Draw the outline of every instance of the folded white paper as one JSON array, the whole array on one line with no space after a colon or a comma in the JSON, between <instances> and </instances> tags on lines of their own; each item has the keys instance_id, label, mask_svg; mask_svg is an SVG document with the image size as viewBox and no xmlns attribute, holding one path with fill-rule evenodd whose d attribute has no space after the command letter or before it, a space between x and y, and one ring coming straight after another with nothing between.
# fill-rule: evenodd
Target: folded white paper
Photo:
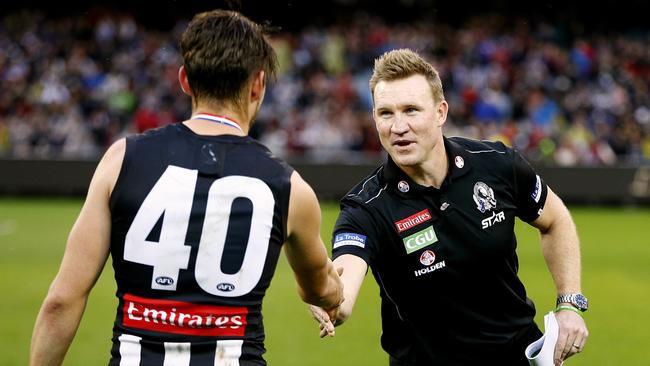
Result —
<instances>
[{"instance_id":1,"label":"folded white paper","mask_svg":"<svg viewBox=\"0 0 650 366\"><path fill-rule=\"evenodd\" d=\"M559 332L559 328L553 310L544 316L544 335L534 342L529 345L525 350L525 354L531 366L554 366L554 352Z\"/></svg>"}]
</instances>

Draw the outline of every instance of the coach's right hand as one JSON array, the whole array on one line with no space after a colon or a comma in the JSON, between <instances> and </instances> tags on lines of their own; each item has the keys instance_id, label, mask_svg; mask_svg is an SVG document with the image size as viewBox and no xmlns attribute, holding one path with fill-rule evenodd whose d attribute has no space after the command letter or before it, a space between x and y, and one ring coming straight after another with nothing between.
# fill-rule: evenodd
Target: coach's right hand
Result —
<instances>
[{"instance_id":1,"label":"coach's right hand","mask_svg":"<svg viewBox=\"0 0 650 366\"><path fill-rule=\"evenodd\" d=\"M310 304L309 308L312 315L315 320L319 323L320 331L319 335L321 339L326 336L335 337L335 330L334 323L330 317L327 311L319 307ZM337 313L338 311L338 305L337 308Z\"/></svg>"},{"instance_id":2,"label":"coach's right hand","mask_svg":"<svg viewBox=\"0 0 650 366\"><path fill-rule=\"evenodd\" d=\"M341 302L332 308L326 309L313 305L309 306L310 311L314 319L319 323L320 331L320 337L322 338L328 335L331 337L335 336L335 326L339 311L340 307L344 300L343 295L341 298ZM339 278L343 273L344 269L345 268L341 267L336 268L336 272Z\"/></svg>"}]
</instances>

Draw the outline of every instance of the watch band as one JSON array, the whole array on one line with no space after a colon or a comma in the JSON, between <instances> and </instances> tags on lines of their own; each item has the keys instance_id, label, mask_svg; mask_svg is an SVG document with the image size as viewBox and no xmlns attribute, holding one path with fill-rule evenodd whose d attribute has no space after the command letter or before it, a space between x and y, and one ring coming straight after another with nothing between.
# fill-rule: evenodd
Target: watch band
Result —
<instances>
[{"instance_id":1,"label":"watch band","mask_svg":"<svg viewBox=\"0 0 650 366\"><path fill-rule=\"evenodd\" d=\"M583 294L579 293L575 293L573 294L562 294L558 296L556 302L556 306L558 306L562 303L566 303L570 304L575 307L582 312L586 311L588 307L588 303L587 299Z\"/></svg>"}]
</instances>

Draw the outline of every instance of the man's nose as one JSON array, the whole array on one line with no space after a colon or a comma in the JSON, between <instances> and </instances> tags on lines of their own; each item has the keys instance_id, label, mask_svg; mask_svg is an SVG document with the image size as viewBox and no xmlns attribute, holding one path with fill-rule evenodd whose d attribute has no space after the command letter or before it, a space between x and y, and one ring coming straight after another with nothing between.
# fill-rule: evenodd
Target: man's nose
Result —
<instances>
[{"instance_id":1,"label":"man's nose","mask_svg":"<svg viewBox=\"0 0 650 366\"><path fill-rule=\"evenodd\" d=\"M402 134L408 131L409 127L408 123L406 119L402 114L398 113L395 117L394 121L391 127L391 132L398 134Z\"/></svg>"}]
</instances>

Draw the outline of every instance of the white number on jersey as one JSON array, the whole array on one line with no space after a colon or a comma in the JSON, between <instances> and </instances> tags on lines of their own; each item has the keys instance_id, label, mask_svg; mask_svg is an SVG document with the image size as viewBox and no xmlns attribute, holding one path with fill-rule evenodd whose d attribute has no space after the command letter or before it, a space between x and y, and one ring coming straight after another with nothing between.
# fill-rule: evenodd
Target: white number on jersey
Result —
<instances>
[{"instance_id":1,"label":"white number on jersey","mask_svg":"<svg viewBox=\"0 0 650 366\"><path fill-rule=\"evenodd\" d=\"M197 282L203 290L214 295L227 296L240 296L249 292L256 286L262 275L272 227L274 198L270 188L262 181L255 178L240 176L230 176L215 180L209 191L206 213L197 257L195 274ZM225 246L228 224L233 200L238 197L247 197L253 204L253 210L246 250L241 268L236 274L226 274L221 271L220 265ZM235 285L233 290L228 284Z\"/></svg>"},{"instance_id":2,"label":"white number on jersey","mask_svg":"<svg viewBox=\"0 0 650 366\"><path fill-rule=\"evenodd\" d=\"M228 297L242 296L250 292L260 280L264 266L272 227L273 213L275 201L271 190L261 179L243 176L228 176L214 181L209 190L208 194L205 218L195 266L195 278L200 287L210 294ZM174 166L169 166L158 180L141 205L126 235L124 251L124 260L147 265L154 267L151 283L151 289L176 291L179 271L188 268L191 247L184 244L189 223L198 171ZM248 243L240 270L234 274L225 274L221 269L221 261L226 243L226 237L233 200L240 197L249 199L253 206ZM159 241L153 242L146 239L162 215L163 218Z\"/></svg>"}]
</instances>

